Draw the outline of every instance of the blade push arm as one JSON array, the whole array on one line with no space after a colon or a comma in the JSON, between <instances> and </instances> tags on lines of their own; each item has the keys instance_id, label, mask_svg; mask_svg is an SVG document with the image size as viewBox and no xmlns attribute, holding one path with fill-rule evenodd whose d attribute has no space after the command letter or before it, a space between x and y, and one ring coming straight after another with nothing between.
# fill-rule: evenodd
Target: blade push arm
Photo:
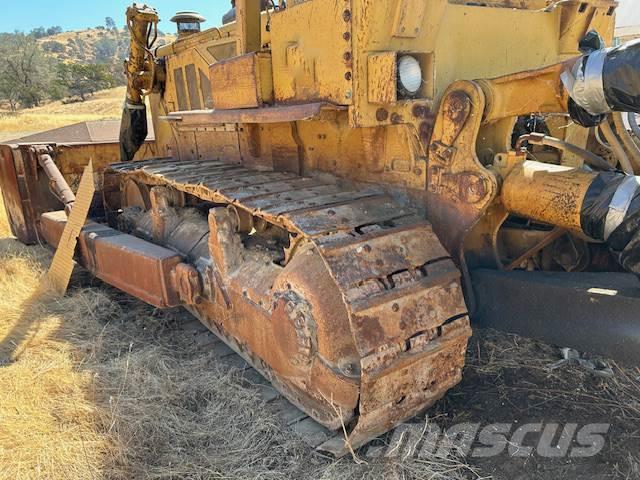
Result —
<instances>
[{"instance_id":1,"label":"blade push arm","mask_svg":"<svg viewBox=\"0 0 640 480\"><path fill-rule=\"evenodd\" d=\"M483 123L490 123L504 118L532 113L554 113L567 112L571 114L573 120L586 127L594 126L604 120L603 115L613 112L627 112L640 113L640 40L613 48L594 50L587 54L542 69L508 75L493 79L475 81L482 87L487 103L483 116Z\"/></svg>"}]
</instances>

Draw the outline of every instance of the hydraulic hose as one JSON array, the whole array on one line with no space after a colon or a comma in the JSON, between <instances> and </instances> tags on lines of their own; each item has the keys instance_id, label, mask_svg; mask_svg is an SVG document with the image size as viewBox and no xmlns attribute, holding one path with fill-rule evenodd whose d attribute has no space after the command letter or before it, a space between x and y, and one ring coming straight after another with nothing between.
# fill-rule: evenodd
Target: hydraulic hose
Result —
<instances>
[{"instance_id":1,"label":"hydraulic hose","mask_svg":"<svg viewBox=\"0 0 640 480\"><path fill-rule=\"evenodd\" d=\"M640 149L629 133L624 123L622 113L618 112L614 112L612 116L616 132L621 140L632 164L635 173L640 173Z\"/></svg>"},{"instance_id":2,"label":"hydraulic hose","mask_svg":"<svg viewBox=\"0 0 640 480\"><path fill-rule=\"evenodd\" d=\"M603 133L615 156L619 162L622 170L629 175L633 175L634 171L633 167L626 152L612 128L608 120L604 120L600 126Z\"/></svg>"},{"instance_id":3,"label":"hydraulic hose","mask_svg":"<svg viewBox=\"0 0 640 480\"><path fill-rule=\"evenodd\" d=\"M568 151L584 159L586 163L595 168L607 171L612 170L612 166L602 158L595 154L587 150L581 148L575 145L557 138L545 135L544 134L532 133L520 137L516 144L516 151L521 149L525 140L531 144L548 146L563 151Z\"/></svg>"},{"instance_id":4,"label":"hydraulic hose","mask_svg":"<svg viewBox=\"0 0 640 480\"><path fill-rule=\"evenodd\" d=\"M127 9L127 23L130 33L130 48L129 57L125 64L127 77L127 90L126 99L122 114L120 140L121 161L125 162L133 160L137 152L145 141L148 131L146 108L144 98L147 91L151 90L154 80L154 61L151 49L153 41L157 36L158 17L156 11L150 7L134 5Z\"/></svg>"},{"instance_id":5,"label":"hydraulic hose","mask_svg":"<svg viewBox=\"0 0 640 480\"><path fill-rule=\"evenodd\" d=\"M582 203L582 225L585 233L595 239L605 241L623 268L630 272L640 276L640 177L605 172L598 175L589 188Z\"/></svg>"}]
</instances>

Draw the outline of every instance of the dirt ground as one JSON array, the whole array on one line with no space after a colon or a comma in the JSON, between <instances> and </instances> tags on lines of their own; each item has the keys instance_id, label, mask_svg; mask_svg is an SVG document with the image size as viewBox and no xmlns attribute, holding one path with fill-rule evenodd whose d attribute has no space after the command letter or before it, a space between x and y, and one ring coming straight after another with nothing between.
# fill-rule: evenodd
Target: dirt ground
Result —
<instances>
[{"instance_id":1,"label":"dirt ground","mask_svg":"<svg viewBox=\"0 0 640 480\"><path fill-rule=\"evenodd\" d=\"M386 456L375 457L367 447L356 452L357 458L332 459L311 450L290 433L265 406L254 387L245 383L240 372L221 369L206 348L194 348L179 326L190 318L180 310L158 311L77 272L67 297L55 300L40 291L39 278L50 260L50 253L42 247L25 247L10 238L5 221L0 221L0 329L0 479L236 479L488 479L640 479L640 369L613 366L614 379L600 379L575 366L550 371L547 366L559 359L558 349L529 340L491 331L477 331L470 344L463 382L426 413L432 422L445 429L460 423L514 423L611 423L603 451L591 458L518 458L505 453L493 458L465 458L455 449L445 455L418 455L411 451L393 454L397 435L389 434L372 445L386 447ZM422 426L424 417L413 422Z\"/></svg>"}]
</instances>

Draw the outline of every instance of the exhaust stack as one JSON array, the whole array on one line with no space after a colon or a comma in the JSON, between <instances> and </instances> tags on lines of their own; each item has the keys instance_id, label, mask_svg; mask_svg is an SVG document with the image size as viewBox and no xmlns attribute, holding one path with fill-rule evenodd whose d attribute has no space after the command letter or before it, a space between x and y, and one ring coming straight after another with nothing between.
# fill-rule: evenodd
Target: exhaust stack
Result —
<instances>
[{"instance_id":1,"label":"exhaust stack","mask_svg":"<svg viewBox=\"0 0 640 480\"><path fill-rule=\"evenodd\" d=\"M180 12L177 12L175 16L170 21L177 24L178 40L200 32L201 30L201 24L205 22L206 18L198 13L193 11L184 11Z\"/></svg>"}]
</instances>

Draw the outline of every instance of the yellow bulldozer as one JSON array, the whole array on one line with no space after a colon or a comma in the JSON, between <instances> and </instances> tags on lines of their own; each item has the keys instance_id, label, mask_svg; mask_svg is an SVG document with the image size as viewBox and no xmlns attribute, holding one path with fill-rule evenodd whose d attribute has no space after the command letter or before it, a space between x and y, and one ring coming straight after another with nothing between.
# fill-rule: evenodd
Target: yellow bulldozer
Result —
<instances>
[{"instance_id":1,"label":"yellow bulldozer","mask_svg":"<svg viewBox=\"0 0 640 480\"><path fill-rule=\"evenodd\" d=\"M156 47L159 14L151 7L133 4L126 13L131 39L126 100L117 144L44 141L1 146L0 183L15 236L26 243L44 241L60 248L77 245L74 259L100 279L159 308L184 307L270 382L287 401L328 433L313 445L339 457L429 408L460 381L473 322L631 361L640 360L638 320L640 259L640 151L636 113L640 112L640 43L614 44L616 1L610 0L236 0L220 27L202 30L203 17L191 11L176 14L177 41ZM91 160L95 187L74 193L76 181ZM75 211L81 219L77 236L64 234Z\"/></svg>"}]
</instances>

